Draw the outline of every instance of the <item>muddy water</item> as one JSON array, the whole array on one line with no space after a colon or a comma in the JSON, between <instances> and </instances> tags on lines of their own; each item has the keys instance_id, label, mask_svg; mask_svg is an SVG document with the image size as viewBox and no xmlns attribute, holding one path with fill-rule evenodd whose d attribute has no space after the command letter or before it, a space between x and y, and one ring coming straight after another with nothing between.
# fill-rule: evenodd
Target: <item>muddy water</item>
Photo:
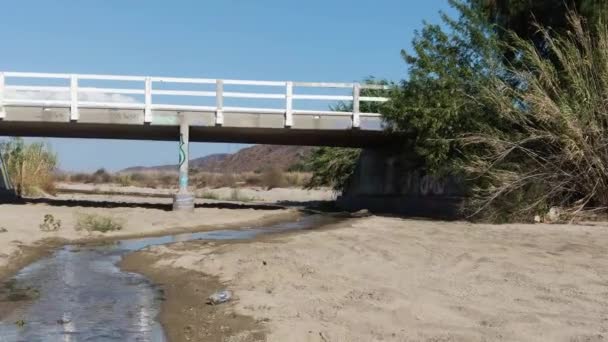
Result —
<instances>
[{"instance_id":1,"label":"muddy water","mask_svg":"<svg viewBox=\"0 0 608 342\"><path fill-rule=\"evenodd\" d=\"M139 341L164 342L166 338L162 328L156 319L162 298L160 291L142 275L121 271L116 265L125 254L148 246L200 239L211 240L231 240L251 239L258 235L313 228L338 220L329 216L309 215L294 221L270 226L183 234L149 238L124 240L101 246L66 246L58 250L49 257L34 263L20 271L13 279L17 288L31 288L39 295L30 305L13 313L0 324L0 342L25 341L29 342L80 341Z\"/></svg>"}]
</instances>

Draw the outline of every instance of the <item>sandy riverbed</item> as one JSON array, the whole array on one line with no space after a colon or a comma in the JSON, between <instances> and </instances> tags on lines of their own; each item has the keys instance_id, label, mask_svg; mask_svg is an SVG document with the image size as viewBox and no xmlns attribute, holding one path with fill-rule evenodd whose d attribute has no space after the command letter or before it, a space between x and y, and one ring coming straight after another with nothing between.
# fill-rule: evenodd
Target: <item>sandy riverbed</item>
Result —
<instances>
[{"instance_id":1,"label":"sandy riverbed","mask_svg":"<svg viewBox=\"0 0 608 342\"><path fill-rule=\"evenodd\" d=\"M196 289L208 279L217 279L236 293L237 300L212 312L214 316L230 317L230 313L250 318L248 328L228 327L217 341L255 341L261 339L260 331L266 332L268 341L601 341L608 339L608 226L542 225L481 225L371 217L343 223L334 228L234 244L209 244L201 242L189 242L150 248L126 258L130 268L153 276L154 280L169 285L181 283L179 294L169 292L163 320L175 342L206 335L204 326L191 325L192 320L170 320L186 310L193 315L210 315L208 307L203 304L210 289ZM171 304L182 294L188 296L186 308Z\"/></svg>"},{"instance_id":2,"label":"sandy riverbed","mask_svg":"<svg viewBox=\"0 0 608 342\"><path fill-rule=\"evenodd\" d=\"M220 204L213 204L209 207L198 207L193 212L179 213L171 211L170 201L166 203L124 196L106 197L107 202L100 202L96 200L88 200L92 196L78 195L77 200L44 199L20 204L0 204L0 227L7 231L0 233L0 279L4 278L33 260L48 248L67 242L96 240L112 238L163 235L188 231L197 231L235 227L262 222L284 220L294 216L295 210L279 209L269 207L234 203ZM90 234L86 232L74 230L79 213L109 216L118 220L124 224L123 229L115 232ZM53 216L54 220L61 220L61 228L55 232L42 232L39 227L47 214Z\"/></svg>"}]
</instances>

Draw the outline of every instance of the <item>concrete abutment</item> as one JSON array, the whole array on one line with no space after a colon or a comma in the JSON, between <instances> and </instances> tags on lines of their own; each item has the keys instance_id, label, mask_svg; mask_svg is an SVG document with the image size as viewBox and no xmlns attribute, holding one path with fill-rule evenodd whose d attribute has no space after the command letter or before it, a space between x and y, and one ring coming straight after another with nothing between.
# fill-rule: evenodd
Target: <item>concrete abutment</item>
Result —
<instances>
[{"instance_id":1,"label":"concrete abutment","mask_svg":"<svg viewBox=\"0 0 608 342\"><path fill-rule=\"evenodd\" d=\"M438 177L428 174L414 158L408 156L399 151L379 149L364 149L357 163L356 170L343 194L337 199L337 204L341 209L352 211L367 209L375 213L447 219L454 219L461 216L463 202L465 191L462 181L454 177Z\"/></svg>"}]
</instances>

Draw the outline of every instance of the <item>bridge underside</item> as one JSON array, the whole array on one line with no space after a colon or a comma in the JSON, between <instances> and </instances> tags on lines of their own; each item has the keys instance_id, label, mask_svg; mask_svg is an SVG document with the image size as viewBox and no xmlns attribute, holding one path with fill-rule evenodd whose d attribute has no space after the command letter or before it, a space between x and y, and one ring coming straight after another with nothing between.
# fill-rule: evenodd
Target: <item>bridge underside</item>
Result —
<instances>
[{"instance_id":1,"label":"bridge underside","mask_svg":"<svg viewBox=\"0 0 608 342\"><path fill-rule=\"evenodd\" d=\"M154 111L152 123L144 124L143 112L139 110L81 109L78 122L71 122L69 108L11 107L6 107L6 116L0 123L0 135L9 136L112 139L175 141L179 139L179 126L181 117L187 117L190 127L190 141L296 145L321 146L364 147L370 148L383 146L394 143L397 137L384 133L380 128L381 124L378 118L361 118L361 129L352 129L350 116L329 116L301 115L294 116L293 127L285 128L283 115L273 113L224 113L224 124L220 127L215 125L215 112L194 112Z\"/></svg>"}]
</instances>

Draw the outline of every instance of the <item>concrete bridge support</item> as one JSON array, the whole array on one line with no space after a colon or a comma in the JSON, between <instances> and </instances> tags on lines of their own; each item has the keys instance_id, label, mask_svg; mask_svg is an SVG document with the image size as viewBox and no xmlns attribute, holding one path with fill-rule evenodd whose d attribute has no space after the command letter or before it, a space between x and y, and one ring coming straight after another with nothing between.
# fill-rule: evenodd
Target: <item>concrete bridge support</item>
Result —
<instances>
[{"instance_id":1,"label":"concrete bridge support","mask_svg":"<svg viewBox=\"0 0 608 342\"><path fill-rule=\"evenodd\" d=\"M351 179L349 184L337 201L338 206L343 209L351 211L367 209L375 213L393 214L411 216L450 219L459 218L463 204L464 190L462 182L453 177L440 178L427 174L421 166L421 163L399 151L390 151L378 149L364 149L358 161L355 173Z\"/></svg>"},{"instance_id":2,"label":"concrete bridge support","mask_svg":"<svg viewBox=\"0 0 608 342\"><path fill-rule=\"evenodd\" d=\"M179 154L179 189L174 198L173 206L173 210L178 211L194 210L194 198L193 194L189 192L188 186L189 180L189 147L190 125L187 116L183 115L180 118L180 131Z\"/></svg>"}]
</instances>

